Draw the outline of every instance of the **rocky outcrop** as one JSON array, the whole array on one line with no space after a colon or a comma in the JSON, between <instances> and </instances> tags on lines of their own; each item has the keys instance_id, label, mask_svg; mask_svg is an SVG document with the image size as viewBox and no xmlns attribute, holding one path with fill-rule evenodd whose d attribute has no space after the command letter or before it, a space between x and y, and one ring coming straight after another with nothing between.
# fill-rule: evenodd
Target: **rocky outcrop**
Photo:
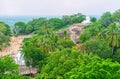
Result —
<instances>
[{"instance_id":1,"label":"rocky outcrop","mask_svg":"<svg viewBox=\"0 0 120 79\"><path fill-rule=\"evenodd\" d=\"M56 34L58 34L61 38L65 30L66 31L67 31L70 38L75 44L80 43L79 38L79 36L82 31L86 25L87 24L83 24L79 23L78 24L74 24L69 27L69 28L62 30L57 31Z\"/></svg>"}]
</instances>

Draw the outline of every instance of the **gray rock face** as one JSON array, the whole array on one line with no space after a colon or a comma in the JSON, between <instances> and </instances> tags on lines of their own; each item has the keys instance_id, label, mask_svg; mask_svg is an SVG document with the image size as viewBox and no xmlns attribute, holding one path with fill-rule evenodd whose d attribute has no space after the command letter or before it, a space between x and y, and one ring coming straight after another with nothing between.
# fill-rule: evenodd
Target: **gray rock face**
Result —
<instances>
[{"instance_id":1,"label":"gray rock face","mask_svg":"<svg viewBox=\"0 0 120 79\"><path fill-rule=\"evenodd\" d=\"M61 38L63 35L64 31L67 31L69 36L72 41L76 44L80 43L79 36L86 25L87 24L83 24L79 23L78 24L74 24L69 27L69 28L62 30L57 31L56 34L58 34Z\"/></svg>"}]
</instances>

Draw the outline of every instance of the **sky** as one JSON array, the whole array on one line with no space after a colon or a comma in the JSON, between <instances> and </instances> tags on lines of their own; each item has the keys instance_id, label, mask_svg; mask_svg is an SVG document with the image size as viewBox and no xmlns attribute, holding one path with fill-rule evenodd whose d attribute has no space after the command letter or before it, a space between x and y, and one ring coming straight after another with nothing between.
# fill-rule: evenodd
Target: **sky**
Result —
<instances>
[{"instance_id":1,"label":"sky","mask_svg":"<svg viewBox=\"0 0 120 79\"><path fill-rule=\"evenodd\" d=\"M46 15L50 16L48 15L56 15L54 16L63 15L69 15L77 13L82 13L86 15L100 15L105 12L108 11L114 12L116 10L120 8L120 0L0 0L0 15L8 15L17 16L21 15L25 16L26 15L30 16L32 15L37 16Z\"/></svg>"}]
</instances>

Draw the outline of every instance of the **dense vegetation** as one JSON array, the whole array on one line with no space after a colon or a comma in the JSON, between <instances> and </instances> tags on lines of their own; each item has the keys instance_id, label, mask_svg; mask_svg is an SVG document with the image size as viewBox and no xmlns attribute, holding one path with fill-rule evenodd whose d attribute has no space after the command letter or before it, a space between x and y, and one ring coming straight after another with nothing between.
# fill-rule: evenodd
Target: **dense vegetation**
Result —
<instances>
[{"instance_id":1,"label":"dense vegetation","mask_svg":"<svg viewBox=\"0 0 120 79\"><path fill-rule=\"evenodd\" d=\"M61 19L57 18L52 18L48 19L44 18L34 19L25 24L24 22L17 22L13 25L15 26L13 30L15 35L24 34L28 34L38 30L39 29L44 26L48 26L52 29L54 30L58 30L62 28L69 27L67 26L75 23L80 23L86 19L85 17L86 16L80 13L77 14L68 16L67 15L62 17Z\"/></svg>"},{"instance_id":2,"label":"dense vegetation","mask_svg":"<svg viewBox=\"0 0 120 79\"><path fill-rule=\"evenodd\" d=\"M43 67L41 72L40 75L37 76L36 79L54 79L52 78L59 79L119 79L120 75L119 76L120 72L120 64L118 63L114 63L107 59L108 60L105 60L97 56L91 55L93 54L87 55L89 54L84 54L78 50L70 49L63 49L62 51L58 51L54 52L48 57L47 57L44 67Z\"/></svg>"},{"instance_id":3,"label":"dense vegetation","mask_svg":"<svg viewBox=\"0 0 120 79\"><path fill-rule=\"evenodd\" d=\"M39 33L30 38L25 39L22 47L22 49L23 47L22 52L26 61L27 66L28 65L31 65L36 67L39 66L39 61L44 59L49 53L54 52L57 50L62 50L64 48L72 48L73 44L74 45L73 41L70 40L67 35L64 35L64 38L60 38L55 34L54 33L52 30L47 27L42 27L44 28L40 28L43 30L39 32L41 33Z\"/></svg>"},{"instance_id":4,"label":"dense vegetation","mask_svg":"<svg viewBox=\"0 0 120 79\"><path fill-rule=\"evenodd\" d=\"M2 22L0 22L0 50L3 50L1 48L6 46L9 45L10 37L11 34L10 27L6 24Z\"/></svg>"},{"instance_id":5,"label":"dense vegetation","mask_svg":"<svg viewBox=\"0 0 120 79\"><path fill-rule=\"evenodd\" d=\"M113 13L107 12L102 15L100 19L96 20L96 18L92 17L91 18L91 23L87 25L80 36L80 44L75 45L70 39L68 33L65 31L63 34L62 38L55 34L55 31L66 27L74 23L81 23L85 18L85 16L79 13L79 14L68 16L63 16L61 19L57 18L52 18L48 19L44 18L35 19L25 24L24 22L19 22L15 23L15 26L13 30L14 34L18 35L23 34L28 34L34 32L34 34L32 37L24 39L21 52L25 60L26 65L29 66L35 67L38 69L38 73L35 79L119 79L120 77L120 41L120 10L118 10ZM7 57L0 59L0 78L2 79L6 78L13 79L11 78L20 79L24 79L24 77L23 76L19 76L16 70L17 69L17 65L15 64L11 58ZM8 59L10 64L11 65L7 66L6 63L8 63ZM15 72L12 75L11 72Z\"/></svg>"},{"instance_id":6,"label":"dense vegetation","mask_svg":"<svg viewBox=\"0 0 120 79\"><path fill-rule=\"evenodd\" d=\"M86 27L80 36L80 40L81 44L75 46L69 38L66 32L63 35L63 39L56 35L53 30L54 27L51 28L49 24L51 23L46 23L45 25L41 27L37 30L36 31L34 36L28 39L25 39L23 45L23 53L24 57L26 60L26 64L29 63L28 65L31 65L37 68L39 73L36 78L37 79L85 79L119 79L120 69L120 47L119 49L120 43L119 44L120 38L120 30L119 19L114 18L120 16L115 14L119 12L120 12L120 10L117 10L117 11L113 13L107 12L102 15L100 19L96 20L93 16L91 19L91 23L86 26ZM69 17L63 17L65 18L63 19L67 18ZM69 23L67 24L72 24L73 23ZM66 22L67 23L67 20L65 20ZM54 19L50 20L53 21L53 20ZM57 18L56 21L58 21Z\"/></svg>"},{"instance_id":7,"label":"dense vegetation","mask_svg":"<svg viewBox=\"0 0 120 79\"><path fill-rule=\"evenodd\" d=\"M15 63L12 57L6 56L2 58L0 58L0 79L24 79L24 77L20 76L19 77L18 69L18 65L16 64Z\"/></svg>"},{"instance_id":8,"label":"dense vegetation","mask_svg":"<svg viewBox=\"0 0 120 79\"><path fill-rule=\"evenodd\" d=\"M103 58L112 58L113 61L117 61L120 62L120 50L119 52L120 48L120 26L119 21L120 23L120 18L118 18L120 13L120 10L118 10L113 13L107 12L102 15L100 19L95 22L88 25L80 36L80 40L82 44L86 46L87 50L86 49L86 53L90 53L93 52L91 53L96 54Z\"/></svg>"},{"instance_id":9,"label":"dense vegetation","mask_svg":"<svg viewBox=\"0 0 120 79\"><path fill-rule=\"evenodd\" d=\"M24 77L19 75L18 70L18 65L16 64L15 63L12 57L7 56L3 57L0 56L0 79L24 79ZM0 50L1 52L2 48L8 46L10 41L11 32L10 27L6 24L2 22L0 22Z\"/></svg>"}]
</instances>

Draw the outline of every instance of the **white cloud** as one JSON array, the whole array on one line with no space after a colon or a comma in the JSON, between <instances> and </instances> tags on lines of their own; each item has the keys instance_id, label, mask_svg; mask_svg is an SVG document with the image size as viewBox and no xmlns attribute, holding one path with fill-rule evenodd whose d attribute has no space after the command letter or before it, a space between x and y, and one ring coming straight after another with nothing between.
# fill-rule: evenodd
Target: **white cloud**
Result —
<instances>
[{"instance_id":1,"label":"white cloud","mask_svg":"<svg viewBox=\"0 0 120 79\"><path fill-rule=\"evenodd\" d=\"M91 14L89 15L94 14L92 15L97 14L101 14L106 11L113 11L119 8L120 6L120 0L114 0L116 1L108 0L0 0L0 15L56 15L71 14L81 12L79 13Z\"/></svg>"}]
</instances>

